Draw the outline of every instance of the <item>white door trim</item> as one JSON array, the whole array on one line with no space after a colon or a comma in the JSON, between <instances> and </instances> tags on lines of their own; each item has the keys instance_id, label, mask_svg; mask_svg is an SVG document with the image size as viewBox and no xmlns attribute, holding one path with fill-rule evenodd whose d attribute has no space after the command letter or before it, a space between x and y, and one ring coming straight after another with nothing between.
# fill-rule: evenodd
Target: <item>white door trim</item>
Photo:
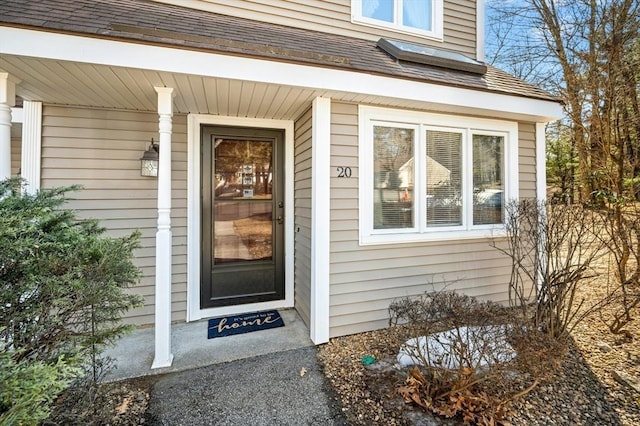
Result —
<instances>
[{"instance_id":1,"label":"white door trim","mask_svg":"<svg viewBox=\"0 0 640 426\"><path fill-rule=\"evenodd\" d=\"M187 221L188 225L187 238L187 313L186 322L195 321L203 318L237 314L245 312L281 308L294 307L294 299L293 250L294 246L293 223L294 210L293 193L294 160L293 156L294 138L294 122L289 120L259 119L219 116L200 114L188 114L188 146L187 150L188 162ZM284 130L285 134L285 237L285 296L284 300L206 309L200 309L200 218L200 151L201 125L221 125L243 127L251 127Z\"/></svg>"}]
</instances>

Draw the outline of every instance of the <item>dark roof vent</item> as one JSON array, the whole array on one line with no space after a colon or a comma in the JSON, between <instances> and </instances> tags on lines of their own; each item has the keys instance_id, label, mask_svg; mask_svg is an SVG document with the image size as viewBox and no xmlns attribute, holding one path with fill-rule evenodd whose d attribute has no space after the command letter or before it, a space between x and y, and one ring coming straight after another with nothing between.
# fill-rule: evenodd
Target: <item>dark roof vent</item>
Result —
<instances>
[{"instance_id":1,"label":"dark roof vent","mask_svg":"<svg viewBox=\"0 0 640 426\"><path fill-rule=\"evenodd\" d=\"M402 41L393 40L382 38L377 42L377 46L398 60L428 65L455 70L463 71L475 74L484 75L488 68L481 62L472 59L462 54Z\"/></svg>"}]
</instances>

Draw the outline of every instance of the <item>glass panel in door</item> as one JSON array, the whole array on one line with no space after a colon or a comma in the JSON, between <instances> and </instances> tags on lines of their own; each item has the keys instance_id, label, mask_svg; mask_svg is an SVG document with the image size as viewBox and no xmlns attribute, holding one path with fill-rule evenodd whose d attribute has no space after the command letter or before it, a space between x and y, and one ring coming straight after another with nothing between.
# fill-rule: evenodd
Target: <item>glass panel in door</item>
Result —
<instances>
[{"instance_id":1,"label":"glass panel in door","mask_svg":"<svg viewBox=\"0 0 640 426\"><path fill-rule=\"evenodd\" d=\"M214 209L215 215L214 238L214 264L221 264L231 262L244 262L260 260L271 260L273 256L273 231L272 222L273 216L272 169L273 147L271 141L254 141L235 139L216 139L215 144L215 172Z\"/></svg>"}]
</instances>

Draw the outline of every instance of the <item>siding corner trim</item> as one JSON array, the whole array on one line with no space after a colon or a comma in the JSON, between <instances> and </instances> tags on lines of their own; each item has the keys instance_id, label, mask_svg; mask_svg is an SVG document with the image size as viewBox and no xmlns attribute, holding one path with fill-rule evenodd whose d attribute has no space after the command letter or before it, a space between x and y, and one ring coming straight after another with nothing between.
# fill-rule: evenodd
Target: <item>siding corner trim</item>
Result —
<instances>
[{"instance_id":1,"label":"siding corner trim","mask_svg":"<svg viewBox=\"0 0 640 426\"><path fill-rule=\"evenodd\" d=\"M321 344L329 341L329 306L330 302L329 257L330 248L329 244L330 210L330 159L331 117L331 98L318 97L313 100L312 107L312 191L311 236L312 240L311 257L311 315L310 338L316 344Z\"/></svg>"}]
</instances>

